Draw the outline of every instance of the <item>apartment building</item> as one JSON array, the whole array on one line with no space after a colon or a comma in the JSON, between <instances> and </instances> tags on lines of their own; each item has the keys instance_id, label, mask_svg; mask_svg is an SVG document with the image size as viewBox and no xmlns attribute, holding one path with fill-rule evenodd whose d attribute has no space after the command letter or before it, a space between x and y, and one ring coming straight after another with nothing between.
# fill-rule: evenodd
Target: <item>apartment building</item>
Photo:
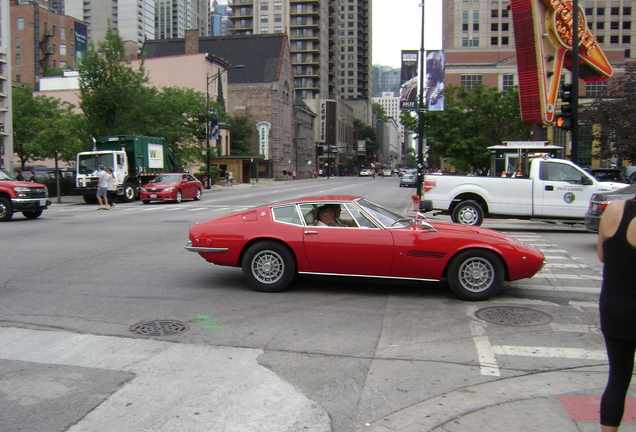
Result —
<instances>
[{"instance_id":1,"label":"apartment building","mask_svg":"<svg viewBox=\"0 0 636 432\"><path fill-rule=\"evenodd\" d=\"M75 69L76 61L87 48L87 23L72 17L58 14L51 8L46 1L10 0L10 18L11 38L10 45L12 60L11 79L14 86L22 86L27 85L37 90L40 78L44 76L51 70Z\"/></svg>"},{"instance_id":2,"label":"apartment building","mask_svg":"<svg viewBox=\"0 0 636 432\"><path fill-rule=\"evenodd\" d=\"M155 39L162 39L184 38L186 30L197 29L199 36L210 36L210 0L155 0Z\"/></svg>"},{"instance_id":3,"label":"apartment building","mask_svg":"<svg viewBox=\"0 0 636 432\"><path fill-rule=\"evenodd\" d=\"M64 9L66 14L80 20L87 22L89 26L89 40L97 43L104 40L109 23L117 30L124 41L131 41L136 43L139 48L146 39L155 39L155 0L64 0Z\"/></svg>"}]
</instances>

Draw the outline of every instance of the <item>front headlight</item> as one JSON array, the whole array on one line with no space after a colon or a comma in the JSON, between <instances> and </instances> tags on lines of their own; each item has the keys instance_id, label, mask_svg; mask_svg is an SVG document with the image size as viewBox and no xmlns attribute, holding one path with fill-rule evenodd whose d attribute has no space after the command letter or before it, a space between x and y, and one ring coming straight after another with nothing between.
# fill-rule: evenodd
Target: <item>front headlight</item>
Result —
<instances>
[{"instance_id":1,"label":"front headlight","mask_svg":"<svg viewBox=\"0 0 636 432\"><path fill-rule=\"evenodd\" d=\"M171 188L167 188L163 191L166 192L171 192L175 190L175 187L169 187Z\"/></svg>"},{"instance_id":2,"label":"front headlight","mask_svg":"<svg viewBox=\"0 0 636 432\"><path fill-rule=\"evenodd\" d=\"M146 192L146 190L143 186L142 188L141 186L140 191Z\"/></svg>"},{"instance_id":3,"label":"front headlight","mask_svg":"<svg viewBox=\"0 0 636 432\"><path fill-rule=\"evenodd\" d=\"M18 187L14 188L14 192L15 192L18 198L26 198L28 197L30 192L30 188L26 187Z\"/></svg>"}]
</instances>

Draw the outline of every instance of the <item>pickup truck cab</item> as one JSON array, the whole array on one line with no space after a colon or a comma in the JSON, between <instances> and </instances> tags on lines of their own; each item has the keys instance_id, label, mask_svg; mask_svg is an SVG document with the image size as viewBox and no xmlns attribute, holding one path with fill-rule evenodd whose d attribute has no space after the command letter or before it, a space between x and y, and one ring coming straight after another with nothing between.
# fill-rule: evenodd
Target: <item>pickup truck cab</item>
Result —
<instances>
[{"instance_id":1,"label":"pickup truck cab","mask_svg":"<svg viewBox=\"0 0 636 432\"><path fill-rule=\"evenodd\" d=\"M511 177L496 177L437 175L425 175L421 207L422 211L437 211L436 214L450 214L453 222L478 226L482 224L484 217L526 219L534 219L575 224L583 222L592 194L620 189L626 185L623 183L599 182L590 174L570 161L562 159L536 158L530 160L525 173Z\"/></svg>"},{"instance_id":2,"label":"pickup truck cab","mask_svg":"<svg viewBox=\"0 0 636 432\"><path fill-rule=\"evenodd\" d=\"M6 174L0 171L0 222L9 221L15 212L22 212L25 217L29 219L34 219L40 216L44 210L48 208L51 204L46 186L42 184L22 181L14 181Z\"/></svg>"}]
</instances>

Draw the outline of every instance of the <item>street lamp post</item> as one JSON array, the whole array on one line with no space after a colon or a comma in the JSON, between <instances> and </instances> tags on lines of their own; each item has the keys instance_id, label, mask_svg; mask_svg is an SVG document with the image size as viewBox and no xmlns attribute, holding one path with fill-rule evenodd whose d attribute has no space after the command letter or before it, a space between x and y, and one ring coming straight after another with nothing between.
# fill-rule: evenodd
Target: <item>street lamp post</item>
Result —
<instances>
[{"instance_id":1,"label":"street lamp post","mask_svg":"<svg viewBox=\"0 0 636 432\"><path fill-rule=\"evenodd\" d=\"M207 118L206 123L206 140L207 144L206 155L207 161L206 165L207 181L205 188L209 189L211 188L210 171L210 157L211 123L209 103L210 99L210 90L209 92L210 84L212 83L224 73L231 69L236 69L245 68L245 65L233 65L225 68L214 75L210 76L206 73L206 114Z\"/></svg>"}]
</instances>

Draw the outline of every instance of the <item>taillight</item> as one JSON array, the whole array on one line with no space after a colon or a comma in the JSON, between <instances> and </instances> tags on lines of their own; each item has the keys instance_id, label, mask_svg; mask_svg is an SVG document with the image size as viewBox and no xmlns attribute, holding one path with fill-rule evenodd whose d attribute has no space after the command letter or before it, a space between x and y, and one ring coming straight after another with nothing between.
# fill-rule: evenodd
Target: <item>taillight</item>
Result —
<instances>
[{"instance_id":1,"label":"taillight","mask_svg":"<svg viewBox=\"0 0 636 432\"><path fill-rule=\"evenodd\" d=\"M609 203L599 203L598 207L598 211L602 213L603 212L604 212L608 204Z\"/></svg>"},{"instance_id":2,"label":"taillight","mask_svg":"<svg viewBox=\"0 0 636 432\"><path fill-rule=\"evenodd\" d=\"M436 185L436 180L425 180L424 183L424 192L430 192Z\"/></svg>"}]
</instances>

